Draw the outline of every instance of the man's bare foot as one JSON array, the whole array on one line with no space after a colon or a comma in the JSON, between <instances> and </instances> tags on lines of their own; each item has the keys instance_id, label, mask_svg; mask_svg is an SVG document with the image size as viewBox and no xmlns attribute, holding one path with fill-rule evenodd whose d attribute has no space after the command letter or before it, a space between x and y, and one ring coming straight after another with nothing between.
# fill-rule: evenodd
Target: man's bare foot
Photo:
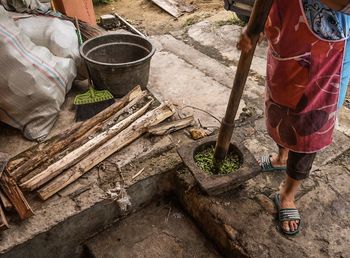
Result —
<instances>
[{"instance_id":1,"label":"man's bare foot","mask_svg":"<svg viewBox=\"0 0 350 258\"><path fill-rule=\"evenodd\" d=\"M285 231L289 232L293 232L297 230L299 226L300 220L294 220L290 221L285 221L281 223L281 226ZM289 200L288 198L284 197L283 193L281 193L280 198L280 203L281 209L296 208L296 206L294 200Z\"/></svg>"}]
</instances>

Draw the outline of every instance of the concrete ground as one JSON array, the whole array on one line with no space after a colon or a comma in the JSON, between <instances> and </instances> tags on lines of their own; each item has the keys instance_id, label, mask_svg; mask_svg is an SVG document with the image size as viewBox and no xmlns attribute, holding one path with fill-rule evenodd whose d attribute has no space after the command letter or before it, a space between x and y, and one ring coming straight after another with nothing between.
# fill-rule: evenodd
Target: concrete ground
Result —
<instances>
[{"instance_id":1,"label":"concrete ground","mask_svg":"<svg viewBox=\"0 0 350 258\"><path fill-rule=\"evenodd\" d=\"M120 161L127 182L125 186L133 197L132 205L138 209L151 200L158 192L170 191L175 195L188 213L226 257L350 257L350 223L349 219L350 203L349 183L350 175L350 108L344 107L340 112L334 143L318 156L310 178L304 182L297 203L303 218L303 227L300 235L294 238L283 237L277 230L274 219L275 211L270 198L277 190L284 177L283 173L264 173L249 181L242 187L230 193L216 197L208 197L199 190L190 174L184 167L176 170L176 179L155 181L157 175L161 175L181 165L181 161L174 151L169 154L166 150L176 145L182 145L189 141L185 131L163 139L158 139L158 144L155 148L153 140L144 138L105 162L106 168ZM200 125L212 131L218 128L225 111L239 55L235 46L241 28L230 24L230 13L221 12L207 19L170 34L150 37L158 49L152 60L149 89L158 99L171 102L177 105L180 115L193 114ZM18 254L28 254L27 257L35 257L35 249L28 252L26 245L37 248L43 248L43 243L48 244L46 251L60 257L60 245L49 246L56 239L73 243L64 248L64 254L68 254L73 245L86 241L79 234L81 230L86 236L99 229L122 217L106 200L105 191L113 187L120 178L114 166L111 172L94 169L78 182L43 204L34 203L37 215L22 224L12 223L13 227L2 235L0 252L6 252L10 250ZM236 124L235 135L256 157L276 151L276 147L266 132L263 119L264 79L266 45L262 45L257 51L240 106ZM10 153L15 154L31 144L19 138L18 134L8 128L6 136L1 136L0 141ZM130 178L142 168L146 168L146 172L134 183ZM70 232L62 230L63 226L68 224L71 232L68 239L63 237ZM148 150L143 159L147 163L136 158L142 155L144 148ZM74 193L85 187L89 188L75 197ZM95 226L88 229L90 218ZM166 243L172 248L175 243ZM172 257L184 257L180 254ZM148 184L147 179L154 180Z\"/></svg>"},{"instance_id":2,"label":"concrete ground","mask_svg":"<svg viewBox=\"0 0 350 258\"><path fill-rule=\"evenodd\" d=\"M303 219L303 227L300 235L295 238L286 238L276 230L275 211L271 198L283 180L284 174L265 173L248 182L240 189L219 197L208 197L199 192L192 177L185 170L181 170L180 185L186 189L178 195L187 210L218 245L222 246L226 255L230 257L235 249L238 255L254 257L350 257L350 222L348 214L350 210L349 180L350 176L350 133L350 109L344 107L341 111L333 145L319 154L310 178L304 182L298 197L298 203ZM150 90L160 98L174 102L180 106L192 106L203 109L220 120L223 116L235 69L239 55L235 47L240 28L234 25L225 25L225 22L219 22L225 15L219 14L192 26L187 30L163 36L153 37L158 44L159 51L153 60ZM257 51L241 104L241 111L235 132L242 142L256 157L276 151L276 147L265 131L263 117L263 103L265 58L266 46L262 45ZM209 126L216 125L212 118L199 111L191 110L201 119L201 123Z\"/></svg>"}]
</instances>

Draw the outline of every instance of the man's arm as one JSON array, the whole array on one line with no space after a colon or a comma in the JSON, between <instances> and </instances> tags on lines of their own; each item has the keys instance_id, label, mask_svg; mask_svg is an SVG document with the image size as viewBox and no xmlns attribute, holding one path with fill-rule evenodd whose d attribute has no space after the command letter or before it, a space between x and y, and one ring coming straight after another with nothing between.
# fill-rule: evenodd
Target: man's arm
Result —
<instances>
[{"instance_id":1,"label":"man's arm","mask_svg":"<svg viewBox=\"0 0 350 258\"><path fill-rule=\"evenodd\" d=\"M350 5L350 0L319 0L322 2L330 8L335 10L337 11L341 11L345 8ZM350 6L349 8L346 9L350 9Z\"/></svg>"}]
</instances>

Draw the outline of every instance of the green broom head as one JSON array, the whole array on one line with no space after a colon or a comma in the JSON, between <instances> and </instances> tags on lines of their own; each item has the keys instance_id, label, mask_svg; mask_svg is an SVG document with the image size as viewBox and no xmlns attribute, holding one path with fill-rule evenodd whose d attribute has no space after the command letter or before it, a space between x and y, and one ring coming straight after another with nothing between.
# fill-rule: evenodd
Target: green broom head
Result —
<instances>
[{"instance_id":1,"label":"green broom head","mask_svg":"<svg viewBox=\"0 0 350 258\"><path fill-rule=\"evenodd\" d=\"M74 105L81 105L92 104L110 100L114 99L113 95L107 90L96 90L91 87L89 87L89 91L85 93L77 95L74 100Z\"/></svg>"}]
</instances>

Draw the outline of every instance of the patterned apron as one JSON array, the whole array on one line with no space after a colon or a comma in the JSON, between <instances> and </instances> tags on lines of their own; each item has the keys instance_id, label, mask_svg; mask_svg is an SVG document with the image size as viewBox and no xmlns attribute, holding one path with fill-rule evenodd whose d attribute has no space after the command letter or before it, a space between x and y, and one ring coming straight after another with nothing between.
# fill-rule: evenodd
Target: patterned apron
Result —
<instances>
[{"instance_id":1,"label":"patterned apron","mask_svg":"<svg viewBox=\"0 0 350 258\"><path fill-rule=\"evenodd\" d=\"M266 123L269 134L278 144L293 151L303 153L311 153L316 152L331 144L336 120L336 116L346 39L336 40L326 40L321 38L311 30L304 12L301 0L275 0L266 25L266 34L269 41L269 46L267 72L266 103Z\"/></svg>"}]
</instances>

